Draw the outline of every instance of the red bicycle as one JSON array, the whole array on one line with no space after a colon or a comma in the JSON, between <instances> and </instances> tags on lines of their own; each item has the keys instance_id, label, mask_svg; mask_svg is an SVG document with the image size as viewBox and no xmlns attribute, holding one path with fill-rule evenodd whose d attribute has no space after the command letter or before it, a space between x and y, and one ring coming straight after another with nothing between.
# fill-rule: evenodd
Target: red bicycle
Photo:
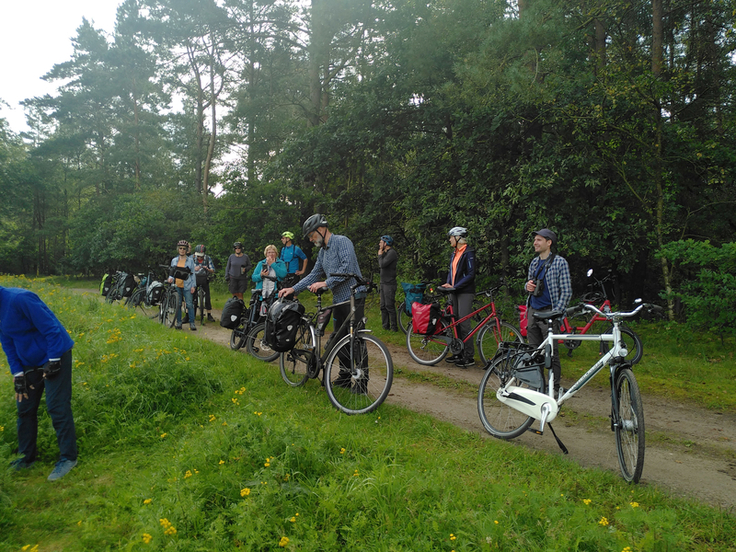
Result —
<instances>
[{"instance_id":1,"label":"red bicycle","mask_svg":"<svg viewBox=\"0 0 736 552\"><path fill-rule=\"evenodd\" d=\"M448 299L432 334L427 335L415 333L411 321L407 324L406 341L408 351L413 360L422 365L433 365L439 362L450 352L454 355L461 355L466 343L476 338L476 346L479 352L484 366L494 357L500 343L505 342L524 341L520 331L509 323L502 321L498 315L492 295L501 288L503 284L494 288L476 293L476 297L485 296L489 298L490 302L460 319L456 319ZM459 338L457 329L459 325L467 320L479 317L484 317L463 340ZM435 292L446 294L452 293L454 288L436 287Z\"/></svg>"},{"instance_id":2,"label":"red bicycle","mask_svg":"<svg viewBox=\"0 0 736 552\"><path fill-rule=\"evenodd\" d=\"M611 272L599 281L593 274L593 270L589 269L587 273L588 278L593 278L595 283L589 285L598 289L587 293L581 297L581 302L594 305L600 302L599 310L605 313L611 312L611 305L606 290L605 283L614 279ZM613 326L607 318L598 314L589 314L586 318L573 319L573 323L566 317L561 321L560 333L575 334L586 334L596 322L606 322L610 325L602 334L611 334ZM622 324L620 326L622 345L628 352L626 360L634 364L638 363L643 355L643 345L637 334L626 325ZM559 340L568 350L568 356L572 356L572 352L580 345L582 341L568 340ZM601 342L601 354L605 354L608 350L607 342ZM592 313L586 309L585 313Z\"/></svg>"}]
</instances>

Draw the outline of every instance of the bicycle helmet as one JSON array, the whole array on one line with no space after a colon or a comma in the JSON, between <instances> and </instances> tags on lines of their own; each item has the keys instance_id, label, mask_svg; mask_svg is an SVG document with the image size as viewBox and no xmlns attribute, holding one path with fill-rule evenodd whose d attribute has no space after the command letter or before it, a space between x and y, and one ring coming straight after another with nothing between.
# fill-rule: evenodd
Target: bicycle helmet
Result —
<instances>
[{"instance_id":1,"label":"bicycle helmet","mask_svg":"<svg viewBox=\"0 0 736 552\"><path fill-rule=\"evenodd\" d=\"M391 246L392 246L394 241L392 237L389 235L385 235L380 238L386 245Z\"/></svg>"},{"instance_id":2,"label":"bicycle helmet","mask_svg":"<svg viewBox=\"0 0 736 552\"><path fill-rule=\"evenodd\" d=\"M190 246L189 242L185 240L181 240L177 242L177 247L185 247L189 248Z\"/></svg>"},{"instance_id":3,"label":"bicycle helmet","mask_svg":"<svg viewBox=\"0 0 736 552\"><path fill-rule=\"evenodd\" d=\"M233 243L233 248L238 248L243 249L243 246L242 242L238 241L237 241Z\"/></svg>"},{"instance_id":4,"label":"bicycle helmet","mask_svg":"<svg viewBox=\"0 0 736 552\"><path fill-rule=\"evenodd\" d=\"M465 238L468 236L468 232L467 228L456 226L449 230L448 235L450 237Z\"/></svg>"},{"instance_id":5,"label":"bicycle helmet","mask_svg":"<svg viewBox=\"0 0 736 552\"><path fill-rule=\"evenodd\" d=\"M203 254L206 252L206 248L205 245L200 244L195 247L195 254Z\"/></svg>"},{"instance_id":6,"label":"bicycle helmet","mask_svg":"<svg viewBox=\"0 0 736 552\"><path fill-rule=\"evenodd\" d=\"M295 239L294 238L294 234L293 233L289 231L286 231L282 233L282 237L285 237L291 240Z\"/></svg>"},{"instance_id":7,"label":"bicycle helmet","mask_svg":"<svg viewBox=\"0 0 736 552\"><path fill-rule=\"evenodd\" d=\"M303 224L303 228L302 229L304 238L308 237L310 233L316 230L321 227L328 227L328 223L326 219L323 214L316 213L308 218Z\"/></svg>"}]
</instances>

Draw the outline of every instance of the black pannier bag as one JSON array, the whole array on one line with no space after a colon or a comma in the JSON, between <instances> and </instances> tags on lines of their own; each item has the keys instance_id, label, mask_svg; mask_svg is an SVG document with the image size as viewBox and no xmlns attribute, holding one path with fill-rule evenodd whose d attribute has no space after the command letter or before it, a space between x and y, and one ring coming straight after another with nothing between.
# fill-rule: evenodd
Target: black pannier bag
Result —
<instances>
[{"instance_id":1,"label":"black pannier bag","mask_svg":"<svg viewBox=\"0 0 736 552\"><path fill-rule=\"evenodd\" d=\"M236 297L232 297L227 300L223 308L220 323L221 326L228 329L233 329L237 327L240 321L243 311L245 307L244 302Z\"/></svg>"},{"instance_id":2,"label":"black pannier bag","mask_svg":"<svg viewBox=\"0 0 736 552\"><path fill-rule=\"evenodd\" d=\"M122 285L122 297L130 297L136 287L136 282L133 274L125 274Z\"/></svg>"},{"instance_id":3,"label":"black pannier bag","mask_svg":"<svg viewBox=\"0 0 736 552\"><path fill-rule=\"evenodd\" d=\"M280 352L290 351L294 346L301 318L305 311L304 306L297 301L289 300L277 300L269 309L265 320L264 339L265 343L274 350Z\"/></svg>"},{"instance_id":4,"label":"black pannier bag","mask_svg":"<svg viewBox=\"0 0 736 552\"><path fill-rule=\"evenodd\" d=\"M102 296L107 296L112 286L114 278L112 273L106 273L102 279L100 290Z\"/></svg>"},{"instance_id":5,"label":"black pannier bag","mask_svg":"<svg viewBox=\"0 0 736 552\"><path fill-rule=\"evenodd\" d=\"M163 295L164 287L162 283L158 281L155 281L150 284L146 293L146 302L148 305L155 306L159 304Z\"/></svg>"}]
</instances>

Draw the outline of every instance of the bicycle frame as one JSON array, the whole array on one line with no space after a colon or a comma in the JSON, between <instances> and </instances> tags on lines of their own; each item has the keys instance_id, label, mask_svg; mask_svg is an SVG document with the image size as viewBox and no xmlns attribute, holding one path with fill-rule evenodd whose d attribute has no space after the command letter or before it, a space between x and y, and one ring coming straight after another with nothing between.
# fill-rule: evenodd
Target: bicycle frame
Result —
<instances>
[{"instance_id":1,"label":"bicycle frame","mask_svg":"<svg viewBox=\"0 0 736 552\"><path fill-rule=\"evenodd\" d=\"M491 312L474 328L468 334L462 341L464 343L471 339L487 324L494 318L495 322L494 328L498 335L500 335L500 320L498 317L494 301L491 298L491 302L459 319L455 319L454 309L452 305L448 305L442 315L449 314L453 322L442 327L440 332L444 332L446 329L451 328L455 339L459 339L458 334L458 326L471 318L477 314L490 308ZM435 333L427 338L442 337L440 333Z\"/></svg>"}]
</instances>

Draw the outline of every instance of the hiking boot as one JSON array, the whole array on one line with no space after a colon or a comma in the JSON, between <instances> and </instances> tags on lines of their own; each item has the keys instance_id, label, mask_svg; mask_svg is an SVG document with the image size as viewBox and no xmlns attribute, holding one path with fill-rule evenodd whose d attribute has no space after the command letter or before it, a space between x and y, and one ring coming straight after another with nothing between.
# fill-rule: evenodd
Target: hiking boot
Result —
<instances>
[{"instance_id":1,"label":"hiking boot","mask_svg":"<svg viewBox=\"0 0 736 552\"><path fill-rule=\"evenodd\" d=\"M207 316L207 321L210 322L216 322L215 318L211 315L213 314L208 313Z\"/></svg>"},{"instance_id":2,"label":"hiking boot","mask_svg":"<svg viewBox=\"0 0 736 552\"><path fill-rule=\"evenodd\" d=\"M56 465L54 469L48 477L48 481L55 481L63 477L68 474L71 469L77 465L77 460L60 460Z\"/></svg>"},{"instance_id":3,"label":"hiking boot","mask_svg":"<svg viewBox=\"0 0 736 552\"><path fill-rule=\"evenodd\" d=\"M191 331L197 331L197 329L195 325L191 325L190 328Z\"/></svg>"},{"instance_id":4,"label":"hiking boot","mask_svg":"<svg viewBox=\"0 0 736 552\"><path fill-rule=\"evenodd\" d=\"M175 325L175 329L178 330L182 330L182 326L180 323L179 325Z\"/></svg>"},{"instance_id":5,"label":"hiking boot","mask_svg":"<svg viewBox=\"0 0 736 552\"><path fill-rule=\"evenodd\" d=\"M457 366L461 368L468 368L476 365L474 358L469 358L471 359L466 359L458 360L456 363Z\"/></svg>"}]
</instances>

